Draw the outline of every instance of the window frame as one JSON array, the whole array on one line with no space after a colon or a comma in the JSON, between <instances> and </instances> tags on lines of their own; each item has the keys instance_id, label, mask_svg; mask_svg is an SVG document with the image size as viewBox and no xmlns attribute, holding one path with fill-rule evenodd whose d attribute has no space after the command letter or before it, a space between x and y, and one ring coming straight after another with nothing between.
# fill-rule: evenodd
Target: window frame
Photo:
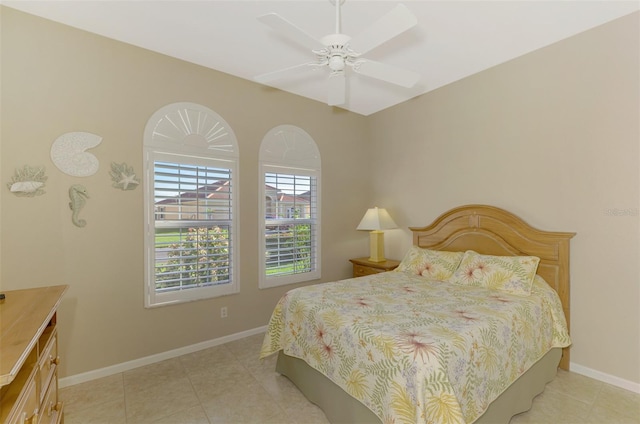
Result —
<instances>
[{"instance_id":1,"label":"window frame","mask_svg":"<svg viewBox=\"0 0 640 424\"><path fill-rule=\"evenodd\" d=\"M297 127L289 125L282 125L274 128L265 135L261 144L259 170L259 230L258 250L259 272L259 289L266 289L291 284L321 279L321 168L319 152L314 140L303 130ZM311 271L282 275L267 275L267 227L280 224L287 225L310 222L312 226ZM269 174L294 175L313 178L316 182L313 186L315 190L314 205L310 205L310 218L306 219L286 218L277 220L267 218L269 194L267 190L269 183L265 177Z\"/></svg>"},{"instance_id":2,"label":"window frame","mask_svg":"<svg viewBox=\"0 0 640 424\"><path fill-rule=\"evenodd\" d=\"M192 103L175 103L161 108L151 118L146 126L143 152L145 167L144 190L144 264L144 308L151 308L211 298L239 293L239 252L238 209L239 163L237 155L237 144L233 132L219 115L204 106ZM229 171L231 187L230 214L228 225L230 248L228 254L230 282L200 287L194 287L164 292L157 290L156 277L156 183L155 174L156 162L170 163L200 167L220 168ZM184 135L168 137L159 133L163 120L176 118L178 115L187 127L181 129ZM175 222L184 222L175 228L182 227L192 221L197 227L207 227L206 222L216 223L222 221L213 219L173 220ZM216 139L207 139L212 127L222 128L226 131L223 136ZM205 223L201 226L196 224Z\"/></svg>"}]
</instances>

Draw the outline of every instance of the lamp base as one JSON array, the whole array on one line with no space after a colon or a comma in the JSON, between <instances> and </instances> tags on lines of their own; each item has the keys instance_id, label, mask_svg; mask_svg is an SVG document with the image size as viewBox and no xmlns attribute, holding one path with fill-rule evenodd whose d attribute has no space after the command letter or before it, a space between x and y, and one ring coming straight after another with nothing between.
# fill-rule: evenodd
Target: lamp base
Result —
<instances>
[{"instance_id":1,"label":"lamp base","mask_svg":"<svg viewBox=\"0 0 640 424\"><path fill-rule=\"evenodd\" d=\"M374 262L384 262L387 260L384 256L384 231L374 230L370 232L370 254L369 261Z\"/></svg>"}]
</instances>

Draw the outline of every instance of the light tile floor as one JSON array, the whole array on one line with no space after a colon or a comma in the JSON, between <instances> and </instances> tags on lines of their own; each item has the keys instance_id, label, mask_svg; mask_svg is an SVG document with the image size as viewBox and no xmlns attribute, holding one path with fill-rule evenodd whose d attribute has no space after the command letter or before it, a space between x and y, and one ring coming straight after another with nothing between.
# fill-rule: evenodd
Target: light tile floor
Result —
<instances>
[{"instance_id":1,"label":"light tile floor","mask_svg":"<svg viewBox=\"0 0 640 424\"><path fill-rule=\"evenodd\" d=\"M326 418L319 408L307 401L289 380L275 373L275 355L263 361L257 359L263 336L257 335L166 361L62 389L60 395L65 404L65 424L198 424L202 423L327 424ZM584 423L615 424L640 423L640 395L575 373L559 371L558 375L534 401L531 410L513 417L510 424L580 424Z\"/></svg>"}]
</instances>

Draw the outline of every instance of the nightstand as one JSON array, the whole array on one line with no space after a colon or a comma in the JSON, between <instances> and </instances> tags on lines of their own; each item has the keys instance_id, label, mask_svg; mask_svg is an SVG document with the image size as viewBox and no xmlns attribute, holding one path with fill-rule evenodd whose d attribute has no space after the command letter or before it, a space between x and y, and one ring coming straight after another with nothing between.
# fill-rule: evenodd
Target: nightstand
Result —
<instances>
[{"instance_id":1,"label":"nightstand","mask_svg":"<svg viewBox=\"0 0 640 424\"><path fill-rule=\"evenodd\" d=\"M353 265L353 277L357 277L390 271L395 269L400 263L400 261L388 259L382 262L373 262L366 258L358 258L350 259Z\"/></svg>"}]
</instances>

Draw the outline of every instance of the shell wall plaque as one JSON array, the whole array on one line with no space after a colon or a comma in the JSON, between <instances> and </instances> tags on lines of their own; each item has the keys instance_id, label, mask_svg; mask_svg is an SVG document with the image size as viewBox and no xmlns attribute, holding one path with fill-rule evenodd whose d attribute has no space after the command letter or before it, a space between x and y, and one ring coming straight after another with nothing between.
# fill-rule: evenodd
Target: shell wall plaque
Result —
<instances>
[{"instance_id":1,"label":"shell wall plaque","mask_svg":"<svg viewBox=\"0 0 640 424\"><path fill-rule=\"evenodd\" d=\"M33 168L27 165L26 165L21 169L17 169L14 175L7 186L12 193L20 197L32 197L41 195L45 193L44 186L48 177L46 176L44 167L37 167Z\"/></svg>"},{"instance_id":2,"label":"shell wall plaque","mask_svg":"<svg viewBox=\"0 0 640 424\"><path fill-rule=\"evenodd\" d=\"M119 164L112 161L110 174L112 181L112 186L115 188L119 188L124 191L125 190L134 190L140 183L132 167L124 163Z\"/></svg>"}]
</instances>

